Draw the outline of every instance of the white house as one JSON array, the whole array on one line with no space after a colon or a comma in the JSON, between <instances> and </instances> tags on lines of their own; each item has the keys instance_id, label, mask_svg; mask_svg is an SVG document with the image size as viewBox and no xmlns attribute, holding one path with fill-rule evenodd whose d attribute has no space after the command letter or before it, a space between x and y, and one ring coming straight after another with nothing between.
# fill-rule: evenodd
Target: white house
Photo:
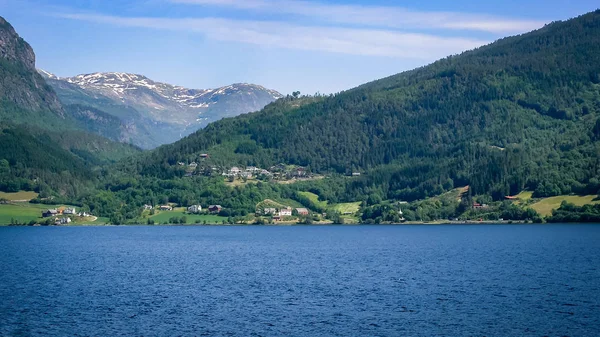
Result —
<instances>
[{"instance_id":1,"label":"white house","mask_svg":"<svg viewBox=\"0 0 600 337\"><path fill-rule=\"evenodd\" d=\"M198 213L202 211L202 209L201 205L193 205L189 207L188 206L187 211L190 213Z\"/></svg>"},{"instance_id":2,"label":"white house","mask_svg":"<svg viewBox=\"0 0 600 337\"><path fill-rule=\"evenodd\" d=\"M72 220L70 218L66 217L64 218L56 219L55 224L56 225L63 225L71 223Z\"/></svg>"},{"instance_id":3,"label":"white house","mask_svg":"<svg viewBox=\"0 0 600 337\"><path fill-rule=\"evenodd\" d=\"M153 206L151 205L146 204L143 206L144 210L152 210L153 208Z\"/></svg>"},{"instance_id":4,"label":"white house","mask_svg":"<svg viewBox=\"0 0 600 337\"><path fill-rule=\"evenodd\" d=\"M276 209L274 208L264 208L263 214L268 215L274 215L276 213Z\"/></svg>"},{"instance_id":5,"label":"white house","mask_svg":"<svg viewBox=\"0 0 600 337\"><path fill-rule=\"evenodd\" d=\"M280 210L279 215L282 216L292 216L292 208L290 207L286 207L288 208L282 209Z\"/></svg>"},{"instance_id":6,"label":"white house","mask_svg":"<svg viewBox=\"0 0 600 337\"><path fill-rule=\"evenodd\" d=\"M243 171L240 168L236 167L232 167L229 171L229 173L233 175L237 175L241 173Z\"/></svg>"}]
</instances>

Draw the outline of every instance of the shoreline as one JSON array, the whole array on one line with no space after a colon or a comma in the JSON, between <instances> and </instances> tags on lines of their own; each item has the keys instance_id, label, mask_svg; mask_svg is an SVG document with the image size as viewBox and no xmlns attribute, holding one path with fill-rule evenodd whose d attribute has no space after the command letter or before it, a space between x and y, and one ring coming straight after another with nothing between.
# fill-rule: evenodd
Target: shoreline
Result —
<instances>
[{"instance_id":1,"label":"shoreline","mask_svg":"<svg viewBox=\"0 0 600 337\"><path fill-rule=\"evenodd\" d=\"M121 225L107 224L86 224L64 225L52 225L46 226L37 224L35 225L22 225L0 224L0 227L63 227L67 228L86 227L323 227L327 226L344 227L354 227L361 226L365 227L372 226L446 226L467 225L471 226L482 225L543 225L566 224L600 224L595 222L585 222L537 223L522 221L446 221L442 222L415 222L370 224L366 223L344 224L254 224L158 224L154 225L142 224L125 224Z\"/></svg>"}]
</instances>

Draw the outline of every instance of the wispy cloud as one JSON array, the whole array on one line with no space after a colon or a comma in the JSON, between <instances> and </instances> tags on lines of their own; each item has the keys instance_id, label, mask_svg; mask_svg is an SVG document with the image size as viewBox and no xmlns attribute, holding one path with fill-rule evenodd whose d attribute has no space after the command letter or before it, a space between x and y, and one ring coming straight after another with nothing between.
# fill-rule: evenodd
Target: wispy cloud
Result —
<instances>
[{"instance_id":1,"label":"wispy cloud","mask_svg":"<svg viewBox=\"0 0 600 337\"><path fill-rule=\"evenodd\" d=\"M383 27L399 29L441 29L466 30L508 34L526 32L543 26L545 22L533 20L514 19L475 14L448 12L429 12L409 10L402 7L329 4L321 2L300 0L168 0L173 3L212 6L216 6L267 13L272 13L304 16L332 23L361 25L373 27Z\"/></svg>"},{"instance_id":2,"label":"wispy cloud","mask_svg":"<svg viewBox=\"0 0 600 337\"><path fill-rule=\"evenodd\" d=\"M390 30L303 26L283 22L240 20L220 18L165 18L143 17L127 17L82 13L69 14L56 14L63 18L127 27L140 27L154 29L193 32L199 33L216 40L240 42L272 47L330 52L360 55L387 56L431 60L454 54L483 45L488 41L465 38L440 37L432 35L413 33L404 33Z\"/></svg>"}]
</instances>

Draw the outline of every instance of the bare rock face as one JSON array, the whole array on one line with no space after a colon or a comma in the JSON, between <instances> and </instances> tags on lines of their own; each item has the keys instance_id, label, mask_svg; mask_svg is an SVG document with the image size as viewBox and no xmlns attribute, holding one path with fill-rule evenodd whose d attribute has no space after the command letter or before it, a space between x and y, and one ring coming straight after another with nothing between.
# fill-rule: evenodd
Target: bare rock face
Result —
<instances>
[{"instance_id":1,"label":"bare rock face","mask_svg":"<svg viewBox=\"0 0 600 337\"><path fill-rule=\"evenodd\" d=\"M31 46L20 37L9 23L4 18L0 17L0 109L0 116L3 111L19 111L23 110L31 112L50 112L64 118L64 112L61 104L58 98L52 89L37 72L35 68L35 55Z\"/></svg>"},{"instance_id":2,"label":"bare rock face","mask_svg":"<svg viewBox=\"0 0 600 337\"><path fill-rule=\"evenodd\" d=\"M27 69L35 69L35 55L32 48L21 38L17 34L14 29L4 18L0 17L0 58L14 62L21 62Z\"/></svg>"}]
</instances>

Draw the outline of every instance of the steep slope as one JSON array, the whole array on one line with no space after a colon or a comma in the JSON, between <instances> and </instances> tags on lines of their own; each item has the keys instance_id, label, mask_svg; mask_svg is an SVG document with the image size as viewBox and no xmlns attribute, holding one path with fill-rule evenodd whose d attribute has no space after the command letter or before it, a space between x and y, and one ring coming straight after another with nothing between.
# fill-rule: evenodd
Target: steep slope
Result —
<instances>
[{"instance_id":1,"label":"steep slope","mask_svg":"<svg viewBox=\"0 0 600 337\"><path fill-rule=\"evenodd\" d=\"M247 84L237 84L215 89L189 89L153 81L145 76L125 73L99 73L87 74L66 78L59 78L49 72L38 70L58 93L63 104L74 104L93 107L111 114L122 119L126 125L137 125L140 133L131 135L137 145L144 146L153 141L139 137L146 135L144 131L155 137L153 145L169 143L177 140L216 120L262 109L265 105L281 97L281 94L257 85Z\"/></svg>"},{"instance_id":2,"label":"steep slope","mask_svg":"<svg viewBox=\"0 0 600 337\"><path fill-rule=\"evenodd\" d=\"M17 122L35 120L38 124L49 123L57 125L65 118L61 104L51 88L35 70L35 55L30 45L17 35L14 29L4 18L0 17L0 118L9 118Z\"/></svg>"},{"instance_id":3,"label":"steep slope","mask_svg":"<svg viewBox=\"0 0 600 337\"><path fill-rule=\"evenodd\" d=\"M44 186L51 186L52 191L69 194L75 193L78 188L73 186L90 186L94 166L111 162L139 153L139 149L130 145L114 142L102 137L81 131L94 127L106 130L119 127L120 122L105 115L97 114L93 116L84 110L64 109L53 90L35 70L35 56L30 46L20 38L9 23L0 17L0 158L7 167L3 172L0 188L26 184L28 188Z\"/></svg>"},{"instance_id":4,"label":"steep slope","mask_svg":"<svg viewBox=\"0 0 600 337\"><path fill-rule=\"evenodd\" d=\"M367 175L352 181L344 194L349 200L373 193L389 198L412 200L440 193L456 186L470 185L473 193L491 194L497 199L529 187L539 196L583 191L598 177L600 121L600 10L565 22L556 22L531 33L503 39L485 47L441 60L428 66L380 80L306 105L295 105L292 98L273 103L260 112L218 122L172 145L166 146L147 156L139 166L142 174L166 177L181 175L176 162L200 160L200 153L210 153L212 161L224 165L255 165L266 167L281 162L306 166L316 172L340 172L367 171Z\"/></svg>"}]
</instances>

